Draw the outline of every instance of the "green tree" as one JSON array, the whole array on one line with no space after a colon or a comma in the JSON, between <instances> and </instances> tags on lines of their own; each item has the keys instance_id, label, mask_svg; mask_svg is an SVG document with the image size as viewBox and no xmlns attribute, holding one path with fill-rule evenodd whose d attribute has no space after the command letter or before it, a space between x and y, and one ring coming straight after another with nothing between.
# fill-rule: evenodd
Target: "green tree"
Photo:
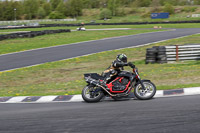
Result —
<instances>
[{"instance_id":1,"label":"green tree","mask_svg":"<svg viewBox=\"0 0 200 133\"><path fill-rule=\"evenodd\" d=\"M3 4L4 3L0 2L0 20L3 20Z\"/></svg>"},{"instance_id":2,"label":"green tree","mask_svg":"<svg viewBox=\"0 0 200 133\"><path fill-rule=\"evenodd\" d=\"M21 19L21 16L23 16L23 12L24 8L23 7L23 3L19 1L20 2L16 1L13 3L12 4L12 8L17 10L15 11L14 12L14 17L17 17L15 18L17 19ZM15 16L15 15L16 15L17 16Z\"/></svg>"},{"instance_id":3,"label":"green tree","mask_svg":"<svg viewBox=\"0 0 200 133\"><path fill-rule=\"evenodd\" d=\"M43 9L45 10L47 17L49 15L52 10L51 6L52 5L48 2L43 4Z\"/></svg>"},{"instance_id":4,"label":"green tree","mask_svg":"<svg viewBox=\"0 0 200 133\"><path fill-rule=\"evenodd\" d=\"M92 7L92 1L90 0L82 0L83 5L84 6L82 7L87 9Z\"/></svg>"},{"instance_id":5,"label":"green tree","mask_svg":"<svg viewBox=\"0 0 200 133\"><path fill-rule=\"evenodd\" d=\"M50 13L49 18L52 19L62 19L66 17L61 13L56 11L55 11L54 11Z\"/></svg>"},{"instance_id":6,"label":"green tree","mask_svg":"<svg viewBox=\"0 0 200 133\"><path fill-rule=\"evenodd\" d=\"M107 3L104 1L108 1L106 0L90 0L91 2L91 8L99 8L104 6L104 3Z\"/></svg>"},{"instance_id":7,"label":"green tree","mask_svg":"<svg viewBox=\"0 0 200 133\"><path fill-rule=\"evenodd\" d=\"M62 13L64 16L66 8L63 1L60 1L60 2L56 8L55 11Z\"/></svg>"},{"instance_id":8,"label":"green tree","mask_svg":"<svg viewBox=\"0 0 200 133\"><path fill-rule=\"evenodd\" d=\"M116 16L117 11L120 4L120 1L118 0L108 0L107 7L111 12L112 14L112 16Z\"/></svg>"},{"instance_id":9,"label":"green tree","mask_svg":"<svg viewBox=\"0 0 200 133\"><path fill-rule=\"evenodd\" d=\"M26 15L26 19L32 19L37 17L37 15L39 7L39 1L37 0L25 0L24 3L24 12Z\"/></svg>"},{"instance_id":10,"label":"green tree","mask_svg":"<svg viewBox=\"0 0 200 133\"><path fill-rule=\"evenodd\" d=\"M45 18L46 14L45 10L41 7L38 9L38 18L41 19Z\"/></svg>"},{"instance_id":11,"label":"green tree","mask_svg":"<svg viewBox=\"0 0 200 133\"><path fill-rule=\"evenodd\" d=\"M46 3L47 3L47 0L38 0L39 4L42 5ZM50 2L48 2L48 3L49 3Z\"/></svg>"},{"instance_id":12,"label":"green tree","mask_svg":"<svg viewBox=\"0 0 200 133\"><path fill-rule=\"evenodd\" d=\"M51 5L53 10L55 10L60 2L62 1L63 3L63 0L50 0Z\"/></svg>"},{"instance_id":13,"label":"green tree","mask_svg":"<svg viewBox=\"0 0 200 133\"><path fill-rule=\"evenodd\" d=\"M69 3L70 6L68 10L69 11L70 11L69 15L70 13L70 16L74 17L81 16L82 15L82 11L83 7L82 0L70 0L70 5Z\"/></svg>"},{"instance_id":14,"label":"green tree","mask_svg":"<svg viewBox=\"0 0 200 133\"><path fill-rule=\"evenodd\" d=\"M65 7L65 10L64 15L67 16L71 16L71 11L70 10L71 6L70 8L70 2L68 1L64 3Z\"/></svg>"},{"instance_id":15,"label":"green tree","mask_svg":"<svg viewBox=\"0 0 200 133\"><path fill-rule=\"evenodd\" d=\"M8 2L10 1L5 1L3 4L3 19L6 20L14 20L14 14L13 1Z\"/></svg>"},{"instance_id":16,"label":"green tree","mask_svg":"<svg viewBox=\"0 0 200 133\"><path fill-rule=\"evenodd\" d=\"M194 5L200 5L200 0L194 0Z\"/></svg>"},{"instance_id":17,"label":"green tree","mask_svg":"<svg viewBox=\"0 0 200 133\"><path fill-rule=\"evenodd\" d=\"M0 20L15 20L15 16L17 19L20 14L21 16L20 11L20 7L19 2L7 1L3 1L5 2L0 2Z\"/></svg>"}]
</instances>

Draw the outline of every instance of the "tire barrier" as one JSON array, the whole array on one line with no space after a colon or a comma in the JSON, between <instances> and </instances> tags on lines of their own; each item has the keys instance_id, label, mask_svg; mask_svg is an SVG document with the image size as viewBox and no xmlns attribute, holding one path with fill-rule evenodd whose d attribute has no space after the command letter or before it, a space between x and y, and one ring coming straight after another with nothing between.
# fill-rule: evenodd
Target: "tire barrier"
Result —
<instances>
[{"instance_id":1,"label":"tire barrier","mask_svg":"<svg viewBox=\"0 0 200 133\"><path fill-rule=\"evenodd\" d=\"M186 44L184 45L180 45L162 46L155 46L151 48L147 48L146 51L146 64L151 63L165 63L173 61L177 61L192 60L200 60L200 44Z\"/></svg>"},{"instance_id":2,"label":"tire barrier","mask_svg":"<svg viewBox=\"0 0 200 133\"><path fill-rule=\"evenodd\" d=\"M166 49L165 46L155 46L151 48L147 48L146 51L146 64L153 63L158 63L162 64L163 63L167 63Z\"/></svg>"},{"instance_id":3,"label":"tire barrier","mask_svg":"<svg viewBox=\"0 0 200 133\"><path fill-rule=\"evenodd\" d=\"M0 41L3 40L7 39L22 38L31 38L37 36L39 36L47 34L53 34L67 32L71 32L71 30L69 29L61 29L57 30L49 30L37 31L23 32L13 33L4 35L0 35Z\"/></svg>"},{"instance_id":4,"label":"tire barrier","mask_svg":"<svg viewBox=\"0 0 200 133\"><path fill-rule=\"evenodd\" d=\"M172 24L187 23L200 23L200 20L194 20L192 21L176 21L160 22L135 22L119 23L85 23L84 25L136 25L149 24ZM5 28L0 28L0 30L9 29L19 29L32 28L36 28L51 27L62 27L60 26L64 27L63 26L69 27L67 26L84 26L82 25L84 24L79 23L77 24L42 24L39 26L19 26L6 28L4 27Z\"/></svg>"},{"instance_id":5,"label":"tire barrier","mask_svg":"<svg viewBox=\"0 0 200 133\"><path fill-rule=\"evenodd\" d=\"M153 47L154 48L147 48L146 51L146 64L151 63L156 63L157 61L157 55L158 51L157 53L157 48Z\"/></svg>"}]
</instances>

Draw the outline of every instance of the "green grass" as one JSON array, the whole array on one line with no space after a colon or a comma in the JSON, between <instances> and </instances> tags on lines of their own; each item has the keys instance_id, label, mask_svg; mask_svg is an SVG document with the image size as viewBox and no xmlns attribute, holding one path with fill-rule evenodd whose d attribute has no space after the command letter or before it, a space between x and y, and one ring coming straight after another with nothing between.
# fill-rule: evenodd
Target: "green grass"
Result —
<instances>
[{"instance_id":1,"label":"green grass","mask_svg":"<svg viewBox=\"0 0 200 133\"><path fill-rule=\"evenodd\" d=\"M144 30L127 30L107 31L91 31L77 32L65 33L53 34L35 37L33 38L24 38L12 39L0 41L0 54L4 54L13 52L17 52L27 50L39 48L41 48L53 46L67 44L85 41L92 40L96 40L105 38L110 37L120 36L125 35L132 35L142 33L160 31L164 31L162 30L156 30L150 29L146 29Z\"/></svg>"},{"instance_id":2,"label":"green grass","mask_svg":"<svg viewBox=\"0 0 200 133\"><path fill-rule=\"evenodd\" d=\"M103 52L87 56L60 61L49 63L44 64L32 67L18 69L5 72L0 72L0 96L9 96L28 95L32 96L45 95L55 95L76 94L80 94L82 89L86 84L83 79L83 74L93 72L101 73L104 69L108 67L112 61L116 58L116 55L120 53L124 53L128 56L128 60L132 62L139 68L139 72L142 79L149 79L157 85L157 89L161 90L166 89L174 89L186 87L195 87L200 86L200 70L200 61L192 61L178 62L166 64L150 64L146 65L145 60L146 48L163 45L193 43L200 43L200 35L193 35L187 37L176 39L169 40L164 42L136 48L130 48L118 50ZM125 69L130 71L130 68L126 67Z\"/></svg>"}]
</instances>

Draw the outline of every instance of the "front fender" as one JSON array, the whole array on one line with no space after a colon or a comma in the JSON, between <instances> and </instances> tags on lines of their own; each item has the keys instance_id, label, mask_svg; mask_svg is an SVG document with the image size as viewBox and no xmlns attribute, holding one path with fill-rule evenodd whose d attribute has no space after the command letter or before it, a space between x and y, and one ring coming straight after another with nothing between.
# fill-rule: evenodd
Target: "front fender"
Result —
<instances>
[{"instance_id":1,"label":"front fender","mask_svg":"<svg viewBox=\"0 0 200 133\"><path fill-rule=\"evenodd\" d=\"M151 81L147 79L140 80L143 82L148 81L146 82L151 82Z\"/></svg>"}]
</instances>

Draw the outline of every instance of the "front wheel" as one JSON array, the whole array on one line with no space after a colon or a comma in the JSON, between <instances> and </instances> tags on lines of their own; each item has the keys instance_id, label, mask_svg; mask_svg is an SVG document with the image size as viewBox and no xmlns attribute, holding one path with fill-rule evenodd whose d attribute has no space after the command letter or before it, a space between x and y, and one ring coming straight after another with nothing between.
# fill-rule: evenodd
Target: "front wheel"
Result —
<instances>
[{"instance_id":1,"label":"front wheel","mask_svg":"<svg viewBox=\"0 0 200 133\"><path fill-rule=\"evenodd\" d=\"M84 100L85 101L90 103L94 102L98 102L104 97L104 93L103 93L101 88L100 87L96 87L88 85L89 86L84 87L82 91L82 97Z\"/></svg>"},{"instance_id":2,"label":"front wheel","mask_svg":"<svg viewBox=\"0 0 200 133\"><path fill-rule=\"evenodd\" d=\"M143 89L141 85L142 84L137 84L135 88L134 93L137 99L144 100L148 100L150 99L155 95L156 91L156 86L150 81L142 81L143 84L145 88L143 91Z\"/></svg>"}]
</instances>

